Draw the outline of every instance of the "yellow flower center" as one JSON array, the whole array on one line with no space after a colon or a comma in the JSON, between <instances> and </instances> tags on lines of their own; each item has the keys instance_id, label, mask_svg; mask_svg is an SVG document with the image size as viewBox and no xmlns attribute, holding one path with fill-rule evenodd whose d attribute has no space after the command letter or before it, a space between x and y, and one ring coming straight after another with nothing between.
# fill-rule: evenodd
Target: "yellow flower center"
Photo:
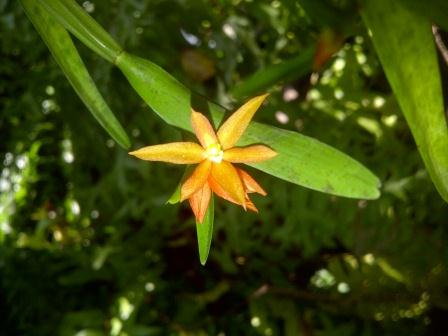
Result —
<instances>
[{"instance_id":1,"label":"yellow flower center","mask_svg":"<svg viewBox=\"0 0 448 336\"><path fill-rule=\"evenodd\" d=\"M207 159L216 163L221 163L221 162L223 158L223 151L220 144L216 143L215 144L209 145L206 150L206 153Z\"/></svg>"}]
</instances>

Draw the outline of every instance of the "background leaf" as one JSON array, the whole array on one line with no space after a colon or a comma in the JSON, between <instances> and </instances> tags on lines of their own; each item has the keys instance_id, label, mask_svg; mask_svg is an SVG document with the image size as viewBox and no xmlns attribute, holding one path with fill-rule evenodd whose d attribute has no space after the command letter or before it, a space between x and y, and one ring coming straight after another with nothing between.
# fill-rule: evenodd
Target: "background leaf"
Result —
<instances>
[{"instance_id":1,"label":"background leaf","mask_svg":"<svg viewBox=\"0 0 448 336\"><path fill-rule=\"evenodd\" d=\"M368 0L363 5L363 18L372 35L372 39L386 74L415 139L417 146L434 183L441 196L448 202L448 132L446 119L444 113L443 97L437 55L431 28L431 22L419 13L413 12L404 7L401 2L390 0Z\"/></svg>"},{"instance_id":2,"label":"background leaf","mask_svg":"<svg viewBox=\"0 0 448 336\"><path fill-rule=\"evenodd\" d=\"M22 0L21 2L29 18L50 50L53 56L76 92L98 122L120 146L126 149L130 148L130 141L126 133L102 97L95 84L90 76L69 35L65 29L49 15L39 2L28 0Z\"/></svg>"},{"instance_id":3,"label":"background leaf","mask_svg":"<svg viewBox=\"0 0 448 336\"><path fill-rule=\"evenodd\" d=\"M428 2L423 1L419 0L398 0L402 5L415 12L416 16L417 15L425 16L430 22L435 24L439 26L446 31L448 31L448 1L444 0L432 0Z\"/></svg>"},{"instance_id":4,"label":"background leaf","mask_svg":"<svg viewBox=\"0 0 448 336\"><path fill-rule=\"evenodd\" d=\"M271 65L258 71L249 77L243 80L243 82L235 86L231 91L232 95L237 98L251 96L265 91L280 81L288 81L299 78L312 71L313 57L315 53L315 46L310 46L295 57L278 64Z\"/></svg>"}]
</instances>

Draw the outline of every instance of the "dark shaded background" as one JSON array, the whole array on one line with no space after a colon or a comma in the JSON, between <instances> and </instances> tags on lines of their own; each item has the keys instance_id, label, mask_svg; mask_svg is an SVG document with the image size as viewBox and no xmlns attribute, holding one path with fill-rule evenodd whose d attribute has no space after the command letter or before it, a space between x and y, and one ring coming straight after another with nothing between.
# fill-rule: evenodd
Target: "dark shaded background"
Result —
<instances>
[{"instance_id":1,"label":"dark shaded background","mask_svg":"<svg viewBox=\"0 0 448 336\"><path fill-rule=\"evenodd\" d=\"M250 170L270 195L254 200L261 214L248 213L222 200L216 201L215 230L210 257L205 268L199 265L195 228L191 213L186 205L164 205L184 171L178 166L145 163L131 158L106 135L75 94L16 1L0 0L0 165L0 335L343 335L443 335L448 306L447 266L448 256L448 207L437 194L423 166L409 130L388 85L355 5L350 1L322 1L329 13L302 6L310 1L147 1L127 0L79 2L129 51L154 61L192 89L229 108L240 106L227 92L253 72L296 55L318 39L325 26L347 36L341 50L317 73L296 77L273 87L268 104L257 113L256 120L304 133L340 149L367 166L383 180L382 196L378 201L348 200L311 191ZM132 90L122 75L113 67L76 42L84 60L110 106L132 137L133 148L181 139L181 133L163 123Z\"/></svg>"}]
</instances>

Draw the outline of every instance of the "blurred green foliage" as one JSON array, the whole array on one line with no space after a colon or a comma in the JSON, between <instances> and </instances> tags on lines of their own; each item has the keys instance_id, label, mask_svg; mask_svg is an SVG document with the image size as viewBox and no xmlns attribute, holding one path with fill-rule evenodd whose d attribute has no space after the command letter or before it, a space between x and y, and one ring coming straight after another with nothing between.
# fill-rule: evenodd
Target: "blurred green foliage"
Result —
<instances>
[{"instance_id":1,"label":"blurred green foliage","mask_svg":"<svg viewBox=\"0 0 448 336\"><path fill-rule=\"evenodd\" d=\"M236 106L228 92L259 70L295 57L317 42L324 27L340 31L345 38L343 46L320 71L289 76L275 85L268 104L257 113L257 120L312 136L337 148L365 164L383 181L382 197L375 201L351 200L323 194L289 184L256 171L251 171L270 196L254 200L261 214L244 213L237 207L216 199L213 246L206 267L199 265L194 220L186 205L164 205L183 173L180 167L152 164L132 159L105 134L79 100L16 0L0 0L0 159L0 335L414 335L437 334L444 326L448 303L448 228L448 207L434 189L360 17L357 5L347 0L321 1L313 7L313 1L147 1L127 0L79 2L128 51L154 61L192 89L227 107ZM103 96L130 136L135 147L181 139L181 134L161 121L131 89L121 72L74 41Z\"/></svg>"}]
</instances>

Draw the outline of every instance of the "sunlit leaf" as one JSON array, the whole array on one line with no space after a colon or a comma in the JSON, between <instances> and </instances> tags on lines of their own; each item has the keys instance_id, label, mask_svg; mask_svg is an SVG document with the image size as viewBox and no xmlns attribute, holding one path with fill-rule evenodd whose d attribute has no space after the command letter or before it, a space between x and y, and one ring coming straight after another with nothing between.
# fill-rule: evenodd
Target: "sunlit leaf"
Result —
<instances>
[{"instance_id":1,"label":"sunlit leaf","mask_svg":"<svg viewBox=\"0 0 448 336\"><path fill-rule=\"evenodd\" d=\"M122 50L115 40L94 20L87 14L85 10L72 0L36 0L38 1L68 30L85 44L99 55L109 61L113 63Z\"/></svg>"},{"instance_id":2,"label":"sunlit leaf","mask_svg":"<svg viewBox=\"0 0 448 336\"><path fill-rule=\"evenodd\" d=\"M364 2L362 14L366 24L372 34L372 39L389 81L412 132L418 148L431 177L437 189L443 198L448 202L448 131L444 112L443 97L437 55L431 28L431 22L423 16L407 9L399 2L392 0L370 0Z\"/></svg>"},{"instance_id":3,"label":"sunlit leaf","mask_svg":"<svg viewBox=\"0 0 448 336\"><path fill-rule=\"evenodd\" d=\"M30 0L22 0L21 2L29 18L50 50L53 56L63 71L69 81L81 99L99 123L117 143L126 149L130 147L130 141L124 130L102 97L81 59L69 35L65 29L48 14L46 10L39 2Z\"/></svg>"}]
</instances>

